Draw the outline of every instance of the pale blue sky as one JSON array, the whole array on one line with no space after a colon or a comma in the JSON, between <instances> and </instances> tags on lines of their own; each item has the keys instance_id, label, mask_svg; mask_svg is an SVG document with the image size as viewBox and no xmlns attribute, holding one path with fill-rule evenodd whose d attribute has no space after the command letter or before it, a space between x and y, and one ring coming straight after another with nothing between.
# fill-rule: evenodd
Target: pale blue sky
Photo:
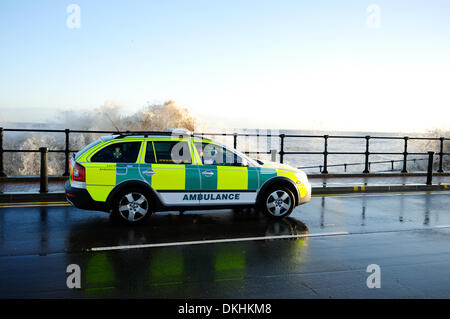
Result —
<instances>
[{"instance_id":1,"label":"pale blue sky","mask_svg":"<svg viewBox=\"0 0 450 319\"><path fill-rule=\"evenodd\" d=\"M30 0L26 1L2 1L0 5L0 121L41 121L52 117L63 109L92 109L108 101L120 104L130 113L149 101L153 103L173 99L212 126L333 129L384 131L421 131L437 128L450 129L450 98L448 92L450 80L450 1L444 1L215 1L81 1ZM67 6L73 2L81 7L81 29L70 29L66 26ZM381 10L380 29L368 28L366 8L374 2Z\"/></svg>"}]
</instances>

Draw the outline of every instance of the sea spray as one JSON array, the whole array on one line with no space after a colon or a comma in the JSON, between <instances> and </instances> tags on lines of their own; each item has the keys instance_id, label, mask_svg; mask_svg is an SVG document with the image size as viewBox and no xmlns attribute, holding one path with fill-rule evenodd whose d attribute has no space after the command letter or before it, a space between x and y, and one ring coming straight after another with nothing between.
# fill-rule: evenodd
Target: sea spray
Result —
<instances>
[{"instance_id":1,"label":"sea spray","mask_svg":"<svg viewBox=\"0 0 450 319\"><path fill-rule=\"evenodd\" d=\"M106 103L98 108L88 111L81 112L76 110L70 110L61 112L56 116L57 124L48 123L44 125L40 124L38 128L56 128L61 129L68 128L72 130L99 130L114 131L118 129L122 131L164 131L170 128L183 128L194 131L196 126L201 127L201 122L192 116L187 109L179 106L172 100L162 104L147 105L131 115L123 115L121 106L111 103ZM4 132L4 148L18 150L36 150L43 146L47 146L50 150L65 150L65 134L61 133L15 132ZM10 176L23 175L39 175L40 160L39 153L21 152L9 152L4 154L5 173ZM70 133L70 150L78 150L105 134L85 133ZM49 152L49 175L63 174L65 167L65 157L64 153Z\"/></svg>"},{"instance_id":2,"label":"sea spray","mask_svg":"<svg viewBox=\"0 0 450 319\"><path fill-rule=\"evenodd\" d=\"M162 104L154 105L147 105L132 114L123 114L123 108L113 103L106 103L99 108L83 112L72 110L58 113L53 122L42 124L36 124L26 127L22 124L18 124L15 128L41 128L83 130L101 130L114 131L118 129L122 131L129 130L165 130L169 128L183 128L198 132L214 132L231 134L236 132L250 135L248 136L238 136L237 141L237 148L241 151L269 151L274 148L279 152L280 144L279 134L323 135L324 134L364 136L405 136L399 133L343 132L307 131L262 130L219 128L212 123L206 124L193 117L187 109L179 106L173 100ZM65 135L61 133L39 133L5 132L4 141L4 149L35 150L42 146L47 146L51 150L64 150L65 144ZM9 175L37 175L39 171L39 153L13 153L4 153L5 172ZM322 152L323 148L323 139L297 138L290 137L285 139L284 151ZM364 139L331 139L329 143L329 151L364 151L365 143ZM323 165L323 156L319 155L284 155L284 162L297 167ZM403 152L403 139L391 140L381 140L373 139L370 145L370 152ZM70 133L70 151L78 150L105 134ZM410 140L408 144L408 152L426 152L430 150L439 152L440 141ZM64 153L49 152L49 174L55 175L64 173L65 159ZM408 162L408 171L426 171L426 156L416 156L410 155L407 159L420 158L417 162ZM356 158L343 155L333 157L329 155L328 164L338 164L364 161L363 157ZM385 160L402 160L402 155L371 155L370 161ZM224 136L219 134L215 136L207 136L233 147L233 136ZM421 134L420 137L432 137L449 136L450 132L438 131L433 131L426 134ZM372 165L371 172L390 170L390 163ZM363 166L348 166L347 172L362 172ZM251 157L267 160L271 159L269 155L259 154L250 154ZM450 167L450 156L444 156L444 170L448 171ZM338 167L329 167L329 171L340 173L345 171L342 165ZM274 134L272 138L250 136L257 133L263 134ZM444 152L450 152L450 141L444 141ZM318 173L320 168L312 168L305 171L309 173ZM402 163L398 161L395 165L395 171L401 169ZM439 160L439 156L435 156L435 166ZM420 134L404 134L411 136L416 136ZM13 128L7 124L6 128Z\"/></svg>"},{"instance_id":3,"label":"sea spray","mask_svg":"<svg viewBox=\"0 0 450 319\"><path fill-rule=\"evenodd\" d=\"M422 152L435 151L434 162L433 160L435 169L437 169L440 160L439 156L441 140L423 140L420 146L420 151ZM427 137L435 138L446 137L446 138L450 137L450 131L440 130L431 130L427 135ZM450 171L450 155L445 155L442 160L443 164L443 171ZM422 161L421 163L417 163L414 168L418 170L427 170L428 161ZM450 153L450 140L444 140L443 145L443 153Z\"/></svg>"}]
</instances>

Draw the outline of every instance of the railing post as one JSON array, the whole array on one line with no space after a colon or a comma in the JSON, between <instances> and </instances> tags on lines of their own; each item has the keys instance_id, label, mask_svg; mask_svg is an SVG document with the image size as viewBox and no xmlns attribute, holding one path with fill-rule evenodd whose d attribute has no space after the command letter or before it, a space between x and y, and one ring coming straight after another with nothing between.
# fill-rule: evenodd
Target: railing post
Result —
<instances>
[{"instance_id":1,"label":"railing post","mask_svg":"<svg viewBox=\"0 0 450 319\"><path fill-rule=\"evenodd\" d=\"M272 162L276 162L276 149L272 149L270 150L271 156L271 160Z\"/></svg>"},{"instance_id":2,"label":"railing post","mask_svg":"<svg viewBox=\"0 0 450 319\"><path fill-rule=\"evenodd\" d=\"M69 129L65 129L65 170L63 174L63 176L69 176L69 139L69 135L70 131Z\"/></svg>"},{"instance_id":3,"label":"railing post","mask_svg":"<svg viewBox=\"0 0 450 319\"><path fill-rule=\"evenodd\" d=\"M280 134L280 140L281 138L280 145L280 153L279 151L280 157L280 163L283 163L284 159L284 142L285 134Z\"/></svg>"},{"instance_id":4,"label":"railing post","mask_svg":"<svg viewBox=\"0 0 450 319\"><path fill-rule=\"evenodd\" d=\"M428 154L429 155L428 160L427 180L426 184L428 185L432 185L432 181L433 167L433 157L434 153L433 151L429 151Z\"/></svg>"},{"instance_id":5,"label":"railing post","mask_svg":"<svg viewBox=\"0 0 450 319\"><path fill-rule=\"evenodd\" d=\"M3 127L0 127L0 177L5 177L6 175L4 172L3 155L4 155L3 142L3 134L4 130Z\"/></svg>"},{"instance_id":6,"label":"railing post","mask_svg":"<svg viewBox=\"0 0 450 319\"><path fill-rule=\"evenodd\" d=\"M368 174L370 172L369 155L369 144L370 136L366 136L365 139L366 139L366 143L365 160L365 168L363 172L364 174Z\"/></svg>"},{"instance_id":7,"label":"railing post","mask_svg":"<svg viewBox=\"0 0 450 319\"><path fill-rule=\"evenodd\" d=\"M236 149L237 149L237 133L233 133L233 148Z\"/></svg>"},{"instance_id":8,"label":"railing post","mask_svg":"<svg viewBox=\"0 0 450 319\"><path fill-rule=\"evenodd\" d=\"M328 135L324 135L324 153L323 151L324 157L324 164L323 171L320 173L324 174L328 174L327 166L328 146Z\"/></svg>"},{"instance_id":9,"label":"railing post","mask_svg":"<svg viewBox=\"0 0 450 319\"><path fill-rule=\"evenodd\" d=\"M444 137L440 137L440 145L439 162L439 167L438 172L440 173L444 172L443 169L443 151Z\"/></svg>"},{"instance_id":10,"label":"railing post","mask_svg":"<svg viewBox=\"0 0 450 319\"><path fill-rule=\"evenodd\" d=\"M394 171L394 162L395 161L391 160L391 171Z\"/></svg>"},{"instance_id":11,"label":"railing post","mask_svg":"<svg viewBox=\"0 0 450 319\"><path fill-rule=\"evenodd\" d=\"M408 156L407 147L408 137L404 137L404 149L403 156L404 154L403 164L403 168L401 172L402 173L407 173L407 154Z\"/></svg>"},{"instance_id":12,"label":"railing post","mask_svg":"<svg viewBox=\"0 0 450 319\"><path fill-rule=\"evenodd\" d=\"M43 193L47 193L48 191L48 147L40 147L39 149L41 156L40 178L40 192Z\"/></svg>"},{"instance_id":13,"label":"railing post","mask_svg":"<svg viewBox=\"0 0 450 319\"><path fill-rule=\"evenodd\" d=\"M257 130L256 139L256 151L259 152L260 148L260 144L259 146L260 141L259 134L259 130ZM259 153L256 154L259 156Z\"/></svg>"}]
</instances>

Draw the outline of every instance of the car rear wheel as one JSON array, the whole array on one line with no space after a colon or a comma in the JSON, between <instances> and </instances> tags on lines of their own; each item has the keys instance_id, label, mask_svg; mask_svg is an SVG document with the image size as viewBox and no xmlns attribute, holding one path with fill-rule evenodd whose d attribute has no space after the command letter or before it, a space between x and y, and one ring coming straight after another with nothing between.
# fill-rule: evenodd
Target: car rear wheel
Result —
<instances>
[{"instance_id":1,"label":"car rear wheel","mask_svg":"<svg viewBox=\"0 0 450 319\"><path fill-rule=\"evenodd\" d=\"M260 205L260 209L268 216L272 218L277 218L277 219L289 216L294 208L294 197L292 193L289 189L285 187L280 186L278 187L274 187L267 191L263 197Z\"/></svg>"},{"instance_id":2,"label":"car rear wheel","mask_svg":"<svg viewBox=\"0 0 450 319\"><path fill-rule=\"evenodd\" d=\"M135 224L141 222L145 219L152 214L151 207L150 197L143 191L139 189L130 189L120 193L115 199L113 203L112 212L112 218L121 222L129 224Z\"/></svg>"}]
</instances>

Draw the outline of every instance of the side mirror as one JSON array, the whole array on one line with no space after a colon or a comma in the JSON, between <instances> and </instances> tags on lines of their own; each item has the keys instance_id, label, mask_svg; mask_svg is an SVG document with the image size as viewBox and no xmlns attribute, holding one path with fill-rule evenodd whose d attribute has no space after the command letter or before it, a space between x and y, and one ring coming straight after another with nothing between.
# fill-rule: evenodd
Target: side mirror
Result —
<instances>
[{"instance_id":1,"label":"side mirror","mask_svg":"<svg viewBox=\"0 0 450 319\"><path fill-rule=\"evenodd\" d=\"M242 166L247 167L249 166L249 164L247 160L248 159L242 159Z\"/></svg>"},{"instance_id":2,"label":"side mirror","mask_svg":"<svg viewBox=\"0 0 450 319\"><path fill-rule=\"evenodd\" d=\"M264 165L264 162L258 159L254 159L258 164L263 165Z\"/></svg>"}]
</instances>

